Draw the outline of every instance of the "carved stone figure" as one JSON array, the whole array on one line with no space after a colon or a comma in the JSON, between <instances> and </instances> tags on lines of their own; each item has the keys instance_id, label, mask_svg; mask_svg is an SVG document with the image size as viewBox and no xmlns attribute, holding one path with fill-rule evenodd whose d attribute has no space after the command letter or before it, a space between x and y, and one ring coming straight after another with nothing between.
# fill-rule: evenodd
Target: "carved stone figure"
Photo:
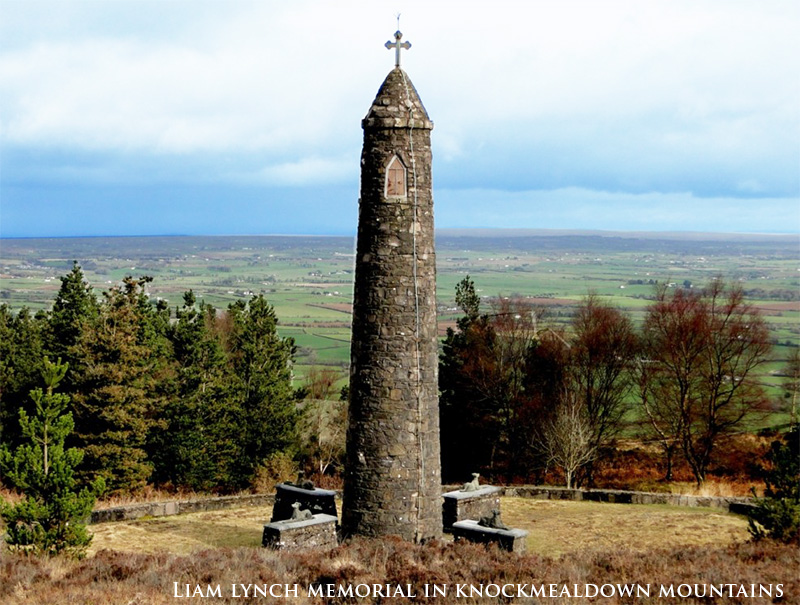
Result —
<instances>
[{"instance_id":1,"label":"carved stone figure","mask_svg":"<svg viewBox=\"0 0 800 605\"><path fill-rule=\"evenodd\" d=\"M288 482L289 484L302 489L311 490L315 489L313 482L304 478L304 471L300 470L298 472L296 481L294 483Z\"/></svg>"},{"instance_id":2,"label":"carved stone figure","mask_svg":"<svg viewBox=\"0 0 800 605\"><path fill-rule=\"evenodd\" d=\"M491 514L480 518L478 522L478 525L483 527L495 529L506 530L510 529L504 524L500 518L500 509L493 509Z\"/></svg>"},{"instance_id":3,"label":"carved stone figure","mask_svg":"<svg viewBox=\"0 0 800 605\"><path fill-rule=\"evenodd\" d=\"M301 520L305 520L313 518L313 515L310 510L300 508L301 504L298 502L296 502L292 504L292 513L291 520L296 521Z\"/></svg>"},{"instance_id":4,"label":"carved stone figure","mask_svg":"<svg viewBox=\"0 0 800 605\"><path fill-rule=\"evenodd\" d=\"M480 489L479 478L479 473L472 473L472 480L464 484L461 491L466 492L476 491Z\"/></svg>"}]
</instances>

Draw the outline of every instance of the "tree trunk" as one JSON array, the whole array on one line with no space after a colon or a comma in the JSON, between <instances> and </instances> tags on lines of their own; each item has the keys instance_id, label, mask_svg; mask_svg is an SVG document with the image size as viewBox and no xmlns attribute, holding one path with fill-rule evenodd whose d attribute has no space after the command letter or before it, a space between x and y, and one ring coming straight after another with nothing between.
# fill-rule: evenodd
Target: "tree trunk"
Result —
<instances>
[{"instance_id":1,"label":"tree trunk","mask_svg":"<svg viewBox=\"0 0 800 605\"><path fill-rule=\"evenodd\" d=\"M670 482L673 480L673 451L672 447L667 446L669 447L665 447L665 450L667 466L665 476L665 481Z\"/></svg>"}]
</instances>

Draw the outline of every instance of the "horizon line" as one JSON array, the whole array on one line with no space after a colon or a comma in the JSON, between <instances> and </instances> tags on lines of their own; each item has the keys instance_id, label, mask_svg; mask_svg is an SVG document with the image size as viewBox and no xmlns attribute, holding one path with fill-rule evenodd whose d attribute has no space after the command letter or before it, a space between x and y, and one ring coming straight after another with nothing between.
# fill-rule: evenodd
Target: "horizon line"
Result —
<instances>
[{"instance_id":1,"label":"horizon line","mask_svg":"<svg viewBox=\"0 0 800 605\"><path fill-rule=\"evenodd\" d=\"M621 237L638 238L685 238L712 237L716 239L724 237L745 238L782 238L797 237L800 242L800 231L771 232L761 231L748 232L740 231L665 230L617 229L575 229L553 228L454 227L435 228L435 233L447 237L461 236L486 237L523 237L538 236L547 237L570 236ZM0 235L0 240L79 239L122 238L149 238L172 237L176 238L201 237L215 238L232 237L318 237L322 238L335 237L356 238L356 232L350 233L238 233L215 234L201 233L125 234L38 235L7 236Z\"/></svg>"}]
</instances>

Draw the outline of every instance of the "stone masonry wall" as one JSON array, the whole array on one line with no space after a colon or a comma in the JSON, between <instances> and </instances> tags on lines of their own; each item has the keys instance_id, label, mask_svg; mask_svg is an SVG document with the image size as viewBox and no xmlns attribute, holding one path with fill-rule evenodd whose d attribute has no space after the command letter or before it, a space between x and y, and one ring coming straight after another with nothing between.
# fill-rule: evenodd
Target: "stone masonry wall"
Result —
<instances>
[{"instance_id":1,"label":"stone masonry wall","mask_svg":"<svg viewBox=\"0 0 800 605\"><path fill-rule=\"evenodd\" d=\"M719 508L737 514L746 515L753 505L750 497L712 497L616 490L583 490L546 486L510 486L502 488L504 496L539 499L559 499L641 504L667 504L677 506ZM272 507L274 500L274 495L247 495L210 498L187 501L169 501L130 505L94 510L87 522L92 524L107 522L132 520L144 517L153 517L245 507ZM446 491L453 491L461 486L452 485L441 488Z\"/></svg>"},{"instance_id":2,"label":"stone masonry wall","mask_svg":"<svg viewBox=\"0 0 800 605\"><path fill-rule=\"evenodd\" d=\"M697 496L667 493L640 492L634 491L606 489L569 489L561 487L543 486L509 486L504 488L504 495L510 497L517 497L539 499L585 501L638 504L666 504L675 506L719 508L737 514L746 514L752 504L752 499L748 497Z\"/></svg>"},{"instance_id":3,"label":"stone masonry wall","mask_svg":"<svg viewBox=\"0 0 800 605\"><path fill-rule=\"evenodd\" d=\"M344 535L397 535L409 540L418 541L442 535L438 400L438 371L433 204L431 178L430 121L411 84L398 68L387 77L363 125L364 132L352 334L349 424L342 524ZM406 196L386 197L386 168L396 155L406 168Z\"/></svg>"},{"instance_id":4,"label":"stone masonry wall","mask_svg":"<svg viewBox=\"0 0 800 605\"><path fill-rule=\"evenodd\" d=\"M316 514L311 519L294 521L288 520L274 522L264 525L262 537L262 546L280 550L312 549L323 549L336 547L338 542L336 528L337 516L322 514Z\"/></svg>"},{"instance_id":5,"label":"stone masonry wall","mask_svg":"<svg viewBox=\"0 0 800 605\"><path fill-rule=\"evenodd\" d=\"M473 492L452 491L443 494L442 512L443 516L443 529L447 532L451 532L454 523L464 520L479 520L485 516L491 515L493 510L501 510L500 497L504 491L501 487L491 486L483 486L480 490Z\"/></svg>"},{"instance_id":6,"label":"stone masonry wall","mask_svg":"<svg viewBox=\"0 0 800 605\"><path fill-rule=\"evenodd\" d=\"M94 510L88 522L93 524L98 523L133 520L145 517L158 517L243 507L271 507L274 502L274 495L260 495L229 496L191 500L180 500L156 502L130 505Z\"/></svg>"}]
</instances>

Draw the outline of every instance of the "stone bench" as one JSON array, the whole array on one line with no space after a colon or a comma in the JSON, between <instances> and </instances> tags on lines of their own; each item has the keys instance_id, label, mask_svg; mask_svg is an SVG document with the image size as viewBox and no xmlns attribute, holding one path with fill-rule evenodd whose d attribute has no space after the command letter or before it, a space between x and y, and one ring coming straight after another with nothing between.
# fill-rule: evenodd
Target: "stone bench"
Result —
<instances>
[{"instance_id":1,"label":"stone bench","mask_svg":"<svg viewBox=\"0 0 800 605\"><path fill-rule=\"evenodd\" d=\"M492 514L492 510L500 510L500 497L503 491L500 487L485 485L474 491L453 491L443 494L443 527L445 532L451 532L453 526L457 522L469 519L478 519Z\"/></svg>"},{"instance_id":2,"label":"stone bench","mask_svg":"<svg viewBox=\"0 0 800 605\"><path fill-rule=\"evenodd\" d=\"M289 550L307 548L331 548L337 546L337 517L325 514L315 514L310 519L298 520L286 520L271 522L265 525L262 538L262 546L278 550Z\"/></svg>"},{"instance_id":3,"label":"stone bench","mask_svg":"<svg viewBox=\"0 0 800 605\"><path fill-rule=\"evenodd\" d=\"M526 530L518 529L498 529L481 526L476 520L465 520L454 523L451 530L456 540L464 539L472 542L484 544L497 544L500 548L512 552L521 553L526 551L526 540L528 533Z\"/></svg>"},{"instance_id":4,"label":"stone bench","mask_svg":"<svg viewBox=\"0 0 800 605\"><path fill-rule=\"evenodd\" d=\"M290 519L293 511L292 506L296 502L300 504L300 508L308 510L313 514L323 514L337 517L337 512L335 500L336 492L332 490L327 490L318 488L306 489L289 484L283 483L277 485L272 517L269 521L273 522Z\"/></svg>"}]
</instances>

